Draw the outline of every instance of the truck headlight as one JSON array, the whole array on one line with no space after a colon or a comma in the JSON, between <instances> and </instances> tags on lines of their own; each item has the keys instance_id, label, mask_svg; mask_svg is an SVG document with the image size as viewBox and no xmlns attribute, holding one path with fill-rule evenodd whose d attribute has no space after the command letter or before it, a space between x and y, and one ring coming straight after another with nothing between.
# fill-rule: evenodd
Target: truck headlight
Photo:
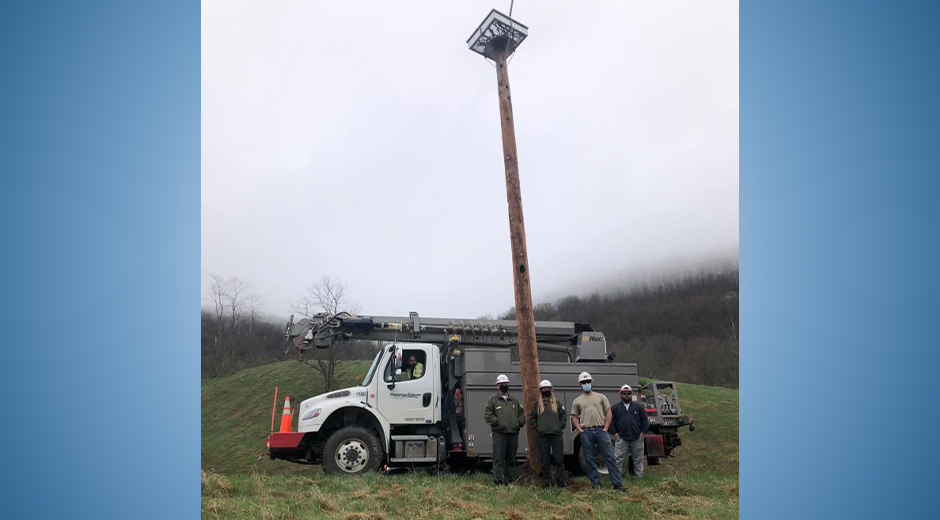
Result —
<instances>
[{"instance_id":1,"label":"truck headlight","mask_svg":"<svg viewBox=\"0 0 940 520\"><path fill-rule=\"evenodd\" d=\"M318 417L321 413L321 409L319 408L314 408L303 415L301 420L307 420Z\"/></svg>"}]
</instances>

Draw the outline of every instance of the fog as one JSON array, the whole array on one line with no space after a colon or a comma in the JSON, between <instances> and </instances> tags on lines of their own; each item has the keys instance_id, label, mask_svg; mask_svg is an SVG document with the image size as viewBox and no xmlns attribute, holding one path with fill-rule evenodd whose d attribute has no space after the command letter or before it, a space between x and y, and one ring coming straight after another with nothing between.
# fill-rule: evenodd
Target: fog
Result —
<instances>
[{"instance_id":1,"label":"fog","mask_svg":"<svg viewBox=\"0 0 940 520\"><path fill-rule=\"evenodd\" d=\"M397 315L414 310L425 316L471 317L502 312L513 304L512 272L495 69L465 43L492 7L508 14L509 2L406 2L202 1L202 276L204 297L210 273L247 279L269 315L286 315L307 284L327 275L346 280L363 313ZM509 64L533 297L536 302L616 286L619 282L707 262L738 258L738 2L683 1L661 2L519 0L512 17L529 27L529 35Z\"/></svg>"}]
</instances>

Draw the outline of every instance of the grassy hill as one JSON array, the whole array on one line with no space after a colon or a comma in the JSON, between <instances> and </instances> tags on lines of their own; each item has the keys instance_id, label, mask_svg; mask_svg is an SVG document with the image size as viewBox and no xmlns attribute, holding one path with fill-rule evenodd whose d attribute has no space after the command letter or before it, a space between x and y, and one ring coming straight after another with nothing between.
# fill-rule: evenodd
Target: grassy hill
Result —
<instances>
[{"instance_id":1,"label":"grassy hill","mask_svg":"<svg viewBox=\"0 0 940 520\"><path fill-rule=\"evenodd\" d=\"M295 406L303 399L324 392L312 368L292 360L245 370L227 377L202 381L202 513L204 518L306 518L381 519L431 517L442 520L485 518L513 519L532 518L558 519L599 517L622 518L738 518L738 390L682 384L678 385L683 411L695 416L696 432L683 431L683 446L661 465L647 468L644 481L627 481L628 494L591 490L585 477L575 477L569 490L558 492L525 485L493 489L485 472L468 476L411 474L391 476L369 475L362 478L327 476L317 467L258 458L270 426L274 387L279 386L278 415L284 395L290 395ZM352 386L361 381L369 362L343 362L338 368L341 386Z\"/></svg>"}]
</instances>

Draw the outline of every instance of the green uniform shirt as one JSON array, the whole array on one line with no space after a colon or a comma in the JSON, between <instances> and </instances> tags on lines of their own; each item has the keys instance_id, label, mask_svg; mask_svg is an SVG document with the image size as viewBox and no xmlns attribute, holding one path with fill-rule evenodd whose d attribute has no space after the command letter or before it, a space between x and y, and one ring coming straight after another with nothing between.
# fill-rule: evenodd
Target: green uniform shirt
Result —
<instances>
[{"instance_id":1,"label":"green uniform shirt","mask_svg":"<svg viewBox=\"0 0 940 520\"><path fill-rule=\"evenodd\" d=\"M540 435L545 435L562 434L567 421L567 416L564 408L561 403L556 401L557 409L557 413L552 412L550 404L544 398L540 397L544 404L544 410L542 414L538 414L539 402L535 403L530 414L530 427Z\"/></svg>"},{"instance_id":2,"label":"green uniform shirt","mask_svg":"<svg viewBox=\"0 0 940 520\"><path fill-rule=\"evenodd\" d=\"M525 424L525 416L522 404L510 395L507 399L502 399L497 392L488 401L484 411L484 418L487 424L489 424L494 433L518 433Z\"/></svg>"}]
</instances>

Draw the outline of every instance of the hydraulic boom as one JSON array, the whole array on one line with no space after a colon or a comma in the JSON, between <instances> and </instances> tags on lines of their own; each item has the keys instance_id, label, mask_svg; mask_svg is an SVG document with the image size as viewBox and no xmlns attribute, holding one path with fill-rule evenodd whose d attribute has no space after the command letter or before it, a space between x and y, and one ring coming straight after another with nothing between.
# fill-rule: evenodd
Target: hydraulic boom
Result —
<instances>
[{"instance_id":1,"label":"hydraulic boom","mask_svg":"<svg viewBox=\"0 0 940 520\"><path fill-rule=\"evenodd\" d=\"M284 337L300 352L313 348L327 348L336 343L353 339L392 342L419 343L430 343L453 346L514 347L519 346L516 321L495 320L439 318L425 318L412 311L408 317L378 316L362 316L342 312L335 314L321 313L294 323L292 315ZM570 322L538 321L535 324L538 349L565 353L571 362L584 361L608 361L604 335L596 331L589 325Z\"/></svg>"}]
</instances>

